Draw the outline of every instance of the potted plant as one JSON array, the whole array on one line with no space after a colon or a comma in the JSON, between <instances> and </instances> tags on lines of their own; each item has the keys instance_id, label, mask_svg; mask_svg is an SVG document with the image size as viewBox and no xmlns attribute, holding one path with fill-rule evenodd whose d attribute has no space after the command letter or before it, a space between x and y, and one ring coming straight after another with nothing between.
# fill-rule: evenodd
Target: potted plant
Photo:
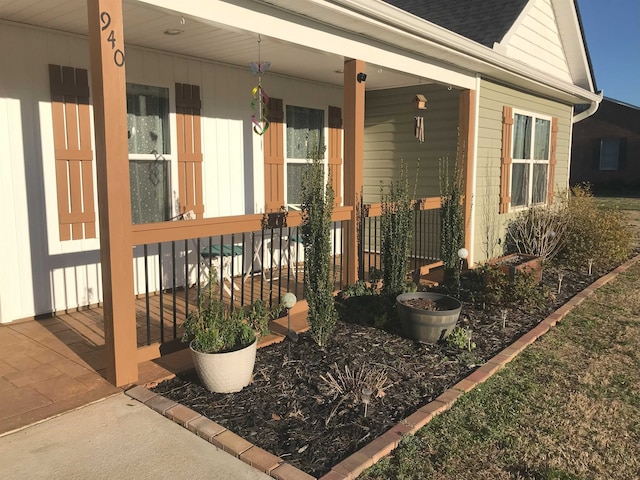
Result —
<instances>
[{"instance_id":1,"label":"potted plant","mask_svg":"<svg viewBox=\"0 0 640 480\"><path fill-rule=\"evenodd\" d=\"M408 337L421 342L434 343L444 340L456 326L462 305L458 299L443 294L432 292L410 292L399 295L396 299L396 306L403 333Z\"/></svg>"},{"instance_id":2,"label":"potted plant","mask_svg":"<svg viewBox=\"0 0 640 480\"><path fill-rule=\"evenodd\" d=\"M260 299L249 306L248 310L238 308L231 310L218 300L209 295L205 300L201 299L200 307L197 311L190 313L184 324L184 334L181 341L188 342L196 372L207 390L218 393L230 393L239 391L250 383L255 362L258 338L269 333L268 323L280 310L269 310Z\"/></svg>"}]
</instances>

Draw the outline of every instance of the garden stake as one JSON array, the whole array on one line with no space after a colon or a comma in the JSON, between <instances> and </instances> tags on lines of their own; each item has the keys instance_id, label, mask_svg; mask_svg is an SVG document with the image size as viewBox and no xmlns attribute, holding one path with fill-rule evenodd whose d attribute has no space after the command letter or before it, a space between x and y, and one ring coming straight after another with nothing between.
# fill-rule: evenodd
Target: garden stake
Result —
<instances>
[{"instance_id":1,"label":"garden stake","mask_svg":"<svg viewBox=\"0 0 640 480\"><path fill-rule=\"evenodd\" d=\"M588 275L591 276L592 274L592 268L594 261L595 260L591 258L589 259L588 260Z\"/></svg>"},{"instance_id":2,"label":"garden stake","mask_svg":"<svg viewBox=\"0 0 640 480\"><path fill-rule=\"evenodd\" d=\"M502 320L502 328L505 329L506 327L506 320L508 312L508 310L504 309L501 310Z\"/></svg>"},{"instance_id":3,"label":"garden stake","mask_svg":"<svg viewBox=\"0 0 640 480\"><path fill-rule=\"evenodd\" d=\"M364 417L368 416L367 415L367 408L373 391L370 387L366 386L362 388L362 401L364 404Z\"/></svg>"},{"instance_id":4,"label":"garden stake","mask_svg":"<svg viewBox=\"0 0 640 480\"><path fill-rule=\"evenodd\" d=\"M562 281L563 281L564 274L563 272L559 272L558 275L558 288L557 293L559 294L561 290Z\"/></svg>"}]
</instances>

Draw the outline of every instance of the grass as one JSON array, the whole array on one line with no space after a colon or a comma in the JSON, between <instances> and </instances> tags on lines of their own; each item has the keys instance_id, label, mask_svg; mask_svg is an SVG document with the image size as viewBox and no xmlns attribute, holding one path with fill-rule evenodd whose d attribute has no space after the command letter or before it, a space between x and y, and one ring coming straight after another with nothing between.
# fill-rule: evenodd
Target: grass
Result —
<instances>
[{"instance_id":1,"label":"grass","mask_svg":"<svg viewBox=\"0 0 640 480\"><path fill-rule=\"evenodd\" d=\"M640 197L619 197L597 196L596 199L598 205L603 208L608 209L614 209L634 211L640 211Z\"/></svg>"},{"instance_id":2,"label":"grass","mask_svg":"<svg viewBox=\"0 0 640 480\"><path fill-rule=\"evenodd\" d=\"M415 435L407 437L393 453L365 472L360 478L368 480L393 479L524 479L547 480L622 479L640 478L640 321L640 298L637 293L640 282L640 264L637 264L589 297L557 326L527 349L497 374L458 401L452 409L437 417Z\"/></svg>"}]
</instances>

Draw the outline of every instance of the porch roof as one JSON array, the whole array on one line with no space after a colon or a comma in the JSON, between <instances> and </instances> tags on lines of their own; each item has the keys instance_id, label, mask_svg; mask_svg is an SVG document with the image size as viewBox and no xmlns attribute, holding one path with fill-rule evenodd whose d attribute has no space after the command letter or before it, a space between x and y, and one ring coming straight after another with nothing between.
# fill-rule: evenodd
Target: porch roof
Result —
<instances>
[{"instance_id":1,"label":"porch roof","mask_svg":"<svg viewBox=\"0 0 640 480\"><path fill-rule=\"evenodd\" d=\"M201 2L196 0L123 0L125 40L129 44L235 65L244 65L257 60L257 37L262 34L261 58L272 62L271 72L337 85L343 85L342 69L345 59L357 58L367 62L367 90L388 88L435 82L443 83L465 89L476 89L475 78L479 75L567 103L579 104L599 100L593 89L559 80L519 62L512 60L482 44L379 0L329 2L318 0L300 0L295 3L283 0L242 0ZM14 0L0 4L0 19L40 26L81 35L88 33L85 0ZM178 35L166 35L171 30L181 31Z\"/></svg>"}]
</instances>

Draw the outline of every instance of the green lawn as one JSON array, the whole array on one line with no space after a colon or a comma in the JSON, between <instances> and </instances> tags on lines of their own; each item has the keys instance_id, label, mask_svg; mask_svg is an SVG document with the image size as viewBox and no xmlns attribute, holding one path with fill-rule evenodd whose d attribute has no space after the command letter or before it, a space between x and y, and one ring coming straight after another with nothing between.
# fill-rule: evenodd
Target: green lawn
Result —
<instances>
[{"instance_id":1,"label":"green lawn","mask_svg":"<svg viewBox=\"0 0 640 480\"><path fill-rule=\"evenodd\" d=\"M437 417L414 436L405 438L400 447L361 476L366 480L477 479L534 479L538 480L627 479L640 478L640 367L640 263L636 265L591 296L547 334L529 347L504 369L458 401L451 410Z\"/></svg>"},{"instance_id":2,"label":"green lawn","mask_svg":"<svg viewBox=\"0 0 640 480\"><path fill-rule=\"evenodd\" d=\"M619 197L597 196L596 199L598 205L604 208L608 209L612 209L640 211L640 197Z\"/></svg>"}]
</instances>

